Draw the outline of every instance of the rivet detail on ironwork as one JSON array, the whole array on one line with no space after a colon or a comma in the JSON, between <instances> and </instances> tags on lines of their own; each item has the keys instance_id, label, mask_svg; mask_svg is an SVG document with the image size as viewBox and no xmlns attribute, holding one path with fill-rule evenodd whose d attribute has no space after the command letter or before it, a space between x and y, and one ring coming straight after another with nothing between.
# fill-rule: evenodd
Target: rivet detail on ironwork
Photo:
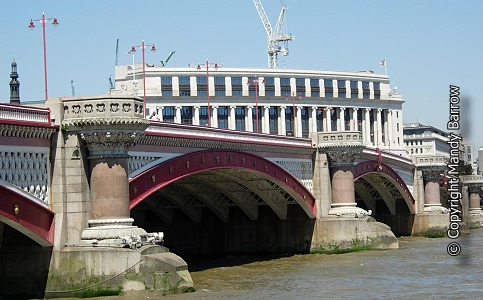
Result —
<instances>
[{"instance_id":1,"label":"rivet detail on ironwork","mask_svg":"<svg viewBox=\"0 0 483 300\"><path fill-rule=\"evenodd\" d=\"M219 160L219 155L216 155L215 158L215 160L218 164Z\"/></svg>"},{"instance_id":2,"label":"rivet detail on ironwork","mask_svg":"<svg viewBox=\"0 0 483 300\"><path fill-rule=\"evenodd\" d=\"M171 165L169 168L169 173L172 174L174 169L173 168Z\"/></svg>"},{"instance_id":3,"label":"rivet detail on ironwork","mask_svg":"<svg viewBox=\"0 0 483 300\"><path fill-rule=\"evenodd\" d=\"M154 175L151 176L151 181L154 183L156 180L156 176Z\"/></svg>"},{"instance_id":4,"label":"rivet detail on ironwork","mask_svg":"<svg viewBox=\"0 0 483 300\"><path fill-rule=\"evenodd\" d=\"M186 161L186 168L190 168L190 161Z\"/></svg>"},{"instance_id":5,"label":"rivet detail on ironwork","mask_svg":"<svg viewBox=\"0 0 483 300\"><path fill-rule=\"evenodd\" d=\"M201 164L204 164L205 162L205 158L203 157L201 157Z\"/></svg>"},{"instance_id":6,"label":"rivet detail on ironwork","mask_svg":"<svg viewBox=\"0 0 483 300\"><path fill-rule=\"evenodd\" d=\"M19 213L19 207L16 203L14 206L14 209L13 210L15 215L18 215Z\"/></svg>"},{"instance_id":7,"label":"rivet detail on ironwork","mask_svg":"<svg viewBox=\"0 0 483 300\"><path fill-rule=\"evenodd\" d=\"M137 192L137 188L135 187L133 187L133 193L136 194Z\"/></svg>"},{"instance_id":8,"label":"rivet detail on ironwork","mask_svg":"<svg viewBox=\"0 0 483 300\"><path fill-rule=\"evenodd\" d=\"M242 164L245 165L245 159L246 158L242 157Z\"/></svg>"}]
</instances>

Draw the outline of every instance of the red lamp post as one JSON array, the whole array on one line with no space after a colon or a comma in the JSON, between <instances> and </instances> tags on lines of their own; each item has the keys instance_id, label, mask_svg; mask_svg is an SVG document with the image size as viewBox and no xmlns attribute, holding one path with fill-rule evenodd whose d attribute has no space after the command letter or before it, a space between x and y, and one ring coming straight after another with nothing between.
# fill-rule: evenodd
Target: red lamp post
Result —
<instances>
[{"instance_id":1,"label":"red lamp post","mask_svg":"<svg viewBox=\"0 0 483 300\"><path fill-rule=\"evenodd\" d=\"M143 113L146 114L146 82L145 77L146 79L145 72L145 65L146 67L145 60L145 47L147 47L151 46L151 51L154 52L156 51L156 48L154 44L145 44L143 40L141 45L132 46L131 50L127 53L132 54L136 53L136 48L141 48L142 50L142 58L143 70L142 68L143 76Z\"/></svg>"},{"instance_id":2,"label":"red lamp post","mask_svg":"<svg viewBox=\"0 0 483 300\"><path fill-rule=\"evenodd\" d=\"M46 21L48 21L53 20L52 24L55 26L59 24L57 20L57 18L45 18L44 12L43 14L42 12L42 17L39 19L31 19L30 23L29 23L28 27L32 30L36 27L33 22L40 22L42 26L43 40L43 49L44 71L44 75L45 95L45 99L47 102L48 96L48 85L47 72L46 51L46 38L45 27Z\"/></svg>"},{"instance_id":3,"label":"red lamp post","mask_svg":"<svg viewBox=\"0 0 483 300\"><path fill-rule=\"evenodd\" d=\"M205 64L206 70L206 79L207 99L207 115L208 127L211 127L211 111L210 102L209 83L209 67L212 66L217 70L218 68L218 64L216 63L210 64L207 59ZM199 63L196 69L201 70L201 66Z\"/></svg>"}]
</instances>

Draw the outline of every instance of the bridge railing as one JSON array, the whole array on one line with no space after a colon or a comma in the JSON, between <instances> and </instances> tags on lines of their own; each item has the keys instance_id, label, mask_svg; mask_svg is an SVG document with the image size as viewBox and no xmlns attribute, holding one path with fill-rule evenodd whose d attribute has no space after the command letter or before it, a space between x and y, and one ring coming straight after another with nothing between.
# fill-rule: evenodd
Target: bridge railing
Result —
<instances>
[{"instance_id":1,"label":"bridge railing","mask_svg":"<svg viewBox=\"0 0 483 300\"><path fill-rule=\"evenodd\" d=\"M18 121L29 122L51 124L51 114L50 109L45 108L41 108L26 106L21 106L5 104L0 104L0 120L5 120Z\"/></svg>"}]
</instances>

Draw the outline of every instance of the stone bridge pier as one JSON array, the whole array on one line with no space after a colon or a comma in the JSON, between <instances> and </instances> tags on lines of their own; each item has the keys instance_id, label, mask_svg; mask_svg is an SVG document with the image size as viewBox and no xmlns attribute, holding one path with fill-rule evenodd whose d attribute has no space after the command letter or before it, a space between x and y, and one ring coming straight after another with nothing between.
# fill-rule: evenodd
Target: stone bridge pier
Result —
<instances>
[{"instance_id":1,"label":"stone bridge pier","mask_svg":"<svg viewBox=\"0 0 483 300\"><path fill-rule=\"evenodd\" d=\"M130 200L128 170L128 150L135 145L151 122L143 117L143 103L141 98L102 96L100 97L79 97L65 98L58 104L62 119L62 133L66 144L77 144L79 149L74 150L79 161L84 162L85 169L73 164L71 155L65 154L72 149L61 144L55 152L64 153L59 155L58 164L70 169L63 174L56 174L54 180L66 190L65 197L60 194L57 201L66 203L56 203L56 215L67 220L59 222L58 234L65 238L57 238L54 247L45 297L81 297L86 294L95 295L108 290L112 293L133 290L159 290L169 293L180 292L192 288L193 283L185 262L179 257L160 245L162 238L159 233L148 233L143 229L133 225L134 220L130 216ZM76 191L86 194L87 204L80 205L71 201ZM81 149L85 145L87 150ZM86 180L89 184L82 184Z\"/></svg>"},{"instance_id":2,"label":"stone bridge pier","mask_svg":"<svg viewBox=\"0 0 483 300\"><path fill-rule=\"evenodd\" d=\"M470 228L478 228L483 227L483 211L481 208L481 195L483 188L483 176L479 175L464 175L459 177L463 185L462 187L463 209L462 207L463 215L463 219L467 224Z\"/></svg>"},{"instance_id":3,"label":"stone bridge pier","mask_svg":"<svg viewBox=\"0 0 483 300\"><path fill-rule=\"evenodd\" d=\"M446 172L447 168L447 159L442 156L420 156L415 159L416 170L415 175L416 186L424 186L422 193L417 196L425 201L420 201L419 210L416 216L413 228L413 235L419 235L440 236L445 235L449 224L449 209L443 207L441 202L440 181L442 178L442 174Z\"/></svg>"},{"instance_id":4,"label":"stone bridge pier","mask_svg":"<svg viewBox=\"0 0 483 300\"><path fill-rule=\"evenodd\" d=\"M360 248L371 249L398 249L398 242L390 227L385 224L378 222L370 216L370 212L358 207L355 200L355 192L354 177L351 170L354 166L354 162L361 154L363 148L361 132L347 132L318 133L312 137L317 147L314 169L314 191L317 201L317 218L312 245L312 251L322 250L321 251L345 249L356 249Z\"/></svg>"}]
</instances>

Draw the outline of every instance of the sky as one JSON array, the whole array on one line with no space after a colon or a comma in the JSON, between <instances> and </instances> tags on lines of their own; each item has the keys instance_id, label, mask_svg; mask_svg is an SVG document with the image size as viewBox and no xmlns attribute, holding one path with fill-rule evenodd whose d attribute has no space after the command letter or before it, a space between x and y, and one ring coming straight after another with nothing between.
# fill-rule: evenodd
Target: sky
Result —
<instances>
[{"instance_id":1,"label":"sky","mask_svg":"<svg viewBox=\"0 0 483 300\"><path fill-rule=\"evenodd\" d=\"M148 44L156 44L156 53L146 52L146 63L161 64L171 51L176 51L167 66L184 66L203 63L207 60L231 67L267 67L266 34L253 2L249 0L178 0L174 1L156 0L111 0L57 1L20 0L2 2L0 62L0 103L9 103L10 62L17 61L20 85L21 101L43 100L44 96L43 55L42 29L39 22L33 22L37 27L32 31L27 27L31 19L40 19L44 11L46 18L58 18L58 27L47 24L46 31L48 83L49 97L72 96L72 82L76 96L103 95L109 90L109 76L113 77L116 60L119 65L132 64L132 56L127 53L133 45ZM461 118L468 126L466 137L477 148L483 145L483 86L482 82L483 68L483 1L413 0L398 1L376 0L365 1L284 0L288 8L286 17L287 29L295 38L289 45L290 54L286 57L279 56L279 64L287 68L346 71L372 70L377 73L385 73L378 65L385 57L392 88L397 87L405 102L403 106L403 119L404 123L419 122L446 130L449 114L449 85L456 85L460 87L462 101ZM281 0L261 0L273 28L282 7ZM141 63L141 55L136 53L135 62Z\"/></svg>"}]
</instances>

